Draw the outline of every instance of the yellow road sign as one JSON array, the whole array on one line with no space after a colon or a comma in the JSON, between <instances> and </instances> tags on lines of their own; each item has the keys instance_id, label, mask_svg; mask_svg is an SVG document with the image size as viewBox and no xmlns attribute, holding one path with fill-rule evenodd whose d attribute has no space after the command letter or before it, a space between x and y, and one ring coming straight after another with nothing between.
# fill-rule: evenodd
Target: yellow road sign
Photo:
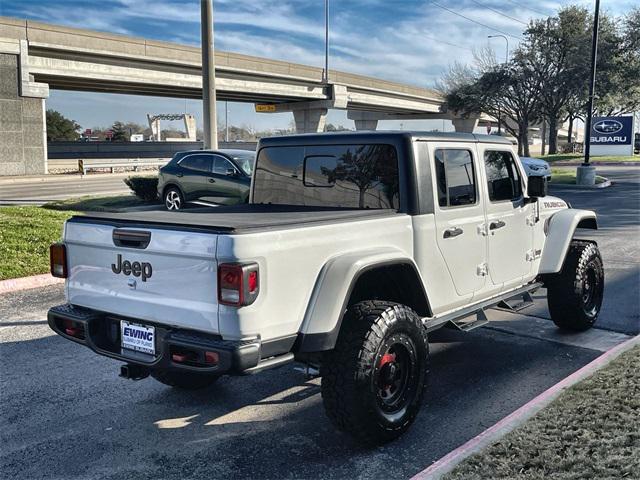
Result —
<instances>
[{"instance_id":1,"label":"yellow road sign","mask_svg":"<svg viewBox=\"0 0 640 480\"><path fill-rule=\"evenodd\" d=\"M255 111L259 113L265 113L270 112L268 113L276 112L276 105L272 104L255 104Z\"/></svg>"}]
</instances>

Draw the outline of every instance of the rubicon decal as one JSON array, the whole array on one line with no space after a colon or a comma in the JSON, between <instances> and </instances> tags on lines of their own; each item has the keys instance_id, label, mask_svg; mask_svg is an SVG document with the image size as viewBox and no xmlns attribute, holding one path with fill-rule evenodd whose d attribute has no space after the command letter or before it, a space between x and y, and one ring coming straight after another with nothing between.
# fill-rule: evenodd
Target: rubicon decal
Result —
<instances>
[{"instance_id":1,"label":"rubicon decal","mask_svg":"<svg viewBox=\"0 0 640 480\"><path fill-rule=\"evenodd\" d=\"M153 272L152 265L147 262L140 262L136 261L132 262L128 260L123 260L121 254L118 253L116 263L110 265L114 274L132 275L135 277L141 277L142 281L145 282L151 277Z\"/></svg>"}]
</instances>

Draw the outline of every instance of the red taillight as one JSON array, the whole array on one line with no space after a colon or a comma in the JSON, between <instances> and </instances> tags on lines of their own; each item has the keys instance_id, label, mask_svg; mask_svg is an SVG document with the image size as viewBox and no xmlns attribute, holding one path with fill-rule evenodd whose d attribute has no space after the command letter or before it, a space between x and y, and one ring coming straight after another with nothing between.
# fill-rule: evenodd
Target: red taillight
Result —
<instances>
[{"instance_id":1,"label":"red taillight","mask_svg":"<svg viewBox=\"0 0 640 480\"><path fill-rule=\"evenodd\" d=\"M259 276L258 265L254 263L250 264L232 264L220 264L218 268L218 297L219 303L234 306L242 306L249 305L255 301L259 291Z\"/></svg>"},{"instance_id":2,"label":"red taillight","mask_svg":"<svg viewBox=\"0 0 640 480\"><path fill-rule=\"evenodd\" d=\"M52 276L60 278L67 278L68 270L67 272L67 267L66 248L64 244L60 243L55 243L50 246L50 269Z\"/></svg>"},{"instance_id":3,"label":"red taillight","mask_svg":"<svg viewBox=\"0 0 640 480\"><path fill-rule=\"evenodd\" d=\"M252 293L257 291L258 287L258 272L256 271L250 271L248 277L248 285L249 293Z\"/></svg>"},{"instance_id":4,"label":"red taillight","mask_svg":"<svg viewBox=\"0 0 640 480\"><path fill-rule=\"evenodd\" d=\"M219 296L219 302L223 304L238 306L242 305L243 298L242 277L242 266L235 264L223 264L219 266L218 272L219 282L218 288Z\"/></svg>"}]
</instances>

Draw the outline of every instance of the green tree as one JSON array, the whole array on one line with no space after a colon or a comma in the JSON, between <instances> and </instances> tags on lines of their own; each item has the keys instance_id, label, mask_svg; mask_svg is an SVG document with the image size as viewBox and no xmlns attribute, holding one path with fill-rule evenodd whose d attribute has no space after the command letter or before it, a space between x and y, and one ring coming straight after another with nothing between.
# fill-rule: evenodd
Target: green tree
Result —
<instances>
[{"instance_id":1,"label":"green tree","mask_svg":"<svg viewBox=\"0 0 640 480\"><path fill-rule=\"evenodd\" d=\"M68 119L57 111L50 109L46 111L47 141L75 141L80 138L79 131L82 127L73 120Z\"/></svg>"},{"instance_id":2,"label":"green tree","mask_svg":"<svg viewBox=\"0 0 640 480\"><path fill-rule=\"evenodd\" d=\"M589 65L591 34L591 22L589 13L584 7L570 6L559 11L556 17L532 21L524 33L525 41L519 46L530 61L531 69L542 87L540 94L542 111L548 122L549 140L549 154L557 153L557 140L559 124L566 115L566 106L575 95L583 99L586 80L589 74Z\"/></svg>"},{"instance_id":3,"label":"green tree","mask_svg":"<svg viewBox=\"0 0 640 480\"><path fill-rule=\"evenodd\" d=\"M129 141L130 136L129 131L123 123L118 121L113 124L111 129L113 133L112 140L114 142L124 142Z\"/></svg>"},{"instance_id":4,"label":"green tree","mask_svg":"<svg viewBox=\"0 0 640 480\"><path fill-rule=\"evenodd\" d=\"M529 156L529 143L528 132L530 124L537 120L540 114L540 80L531 72L531 60L522 50L517 50L509 63L500 65L487 61L487 54L481 56L485 58L475 62L479 71L475 74L468 70L461 69L459 65L454 67L448 78L440 85L449 84L450 88L446 98L447 108L463 115L485 113L497 118L502 118L507 120L504 124L505 130L518 139L518 148L521 155Z\"/></svg>"}]
</instances>

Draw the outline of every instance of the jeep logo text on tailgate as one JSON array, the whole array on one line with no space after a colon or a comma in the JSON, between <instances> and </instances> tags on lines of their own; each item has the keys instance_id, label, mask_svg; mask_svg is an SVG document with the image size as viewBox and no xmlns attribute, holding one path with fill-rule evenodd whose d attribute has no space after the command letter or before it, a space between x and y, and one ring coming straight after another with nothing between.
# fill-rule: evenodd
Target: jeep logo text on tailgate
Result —
<instances>
[{"instance_id":1,"label":"jeep logo text on tailgate","mask_svg":"<svg viewBox=\"0 0 640 480\"><path fill-rule=\"evenodd\" d=\"M112 272L116 274L132 275L136 277L140 277L144 283L149 278L151 278L153 269L151 264L147 262L131 262L127 260L123 261L121 254L117 254L117 263L111 265Z\"/></svg>"}]
</instances>

